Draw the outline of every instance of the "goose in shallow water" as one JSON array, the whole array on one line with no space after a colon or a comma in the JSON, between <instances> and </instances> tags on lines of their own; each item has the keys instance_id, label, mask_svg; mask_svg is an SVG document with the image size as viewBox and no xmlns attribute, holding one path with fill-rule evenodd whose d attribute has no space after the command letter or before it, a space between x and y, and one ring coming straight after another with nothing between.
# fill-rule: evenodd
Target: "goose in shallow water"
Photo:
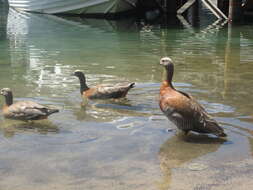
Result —
<instances>
[{"instance_id":1,"label":"goose in shallow water","mask_svg":"<svg viewBox=\"0 0 253 190\"><path fill-rule=\"evenodd\" d=\"M34 120L46 119L48 116L59 111L58 109L52 109L31 101L21 101L14 103L13 102L13 98L12 91L8 88L5 88L1 89L0 94L4 96L5 98L5 104L2 111L5 118L21 120L25 121Z\"/></svg>"},{"instance_id":2,"label":"goose in shallow water","mask_svg":"<svg viewBox=\"0 0 253 190\"><path fill-rule=\"evenodd\" d=\"M223 129L219 125L205 110L193 97L184 92L179 91L175 89L172 83L172 79L174 70L174 66L172 61L169 57L165 57L160 60L160 64L165 67L166 73L166 79L162 83L160 90L159 104L162 111L168 118L171 121L181 130L183 130L186 134L190 131L194 131L200 133L210 133L215 135L219 137L225 137L226 135Z\"/></svg>"},{"instance_id":3,"label":"goose in shallow water","mask_svg":"<svg viewBox=\"0 0 253 190\"><path fill-rule=\"evenodd\" d=\"M94 99L114 99L121 98L125 97L130 89L134 87L135 83L120 84L110 85L101 84L94 87L89 88L86 83L86 79L84 73L78 70L74 72L73 75L74 76L78 77L80 81L80 91L81 95L85 98Z\"/></svg>"}]
</instances>

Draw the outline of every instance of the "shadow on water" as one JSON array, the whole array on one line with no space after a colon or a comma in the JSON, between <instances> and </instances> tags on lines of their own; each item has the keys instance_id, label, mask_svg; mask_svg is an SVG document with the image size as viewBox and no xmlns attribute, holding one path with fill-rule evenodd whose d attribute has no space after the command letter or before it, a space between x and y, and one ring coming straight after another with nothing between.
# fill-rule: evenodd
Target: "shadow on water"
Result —
<instances>
[{"instance_id":1,"label":"shadow on water","mask_svg":"<svg viewBox=\"0 0 253 190\"><path fill-rule=\"evenodd\" d=\"M172 176L173 169L176 169L180 167L184 164L190 162L187 166L190 170L202 170L207 168L208 166L198 163L190 164L193 160L200 157L216 151L222 144L226 142L226 139L214 138L210 137L206 135L202 135L190 133L190 134L186 136L181 133L175 136L174 136L161 145L159 152L160 167L163 174L163 179L159 185L160 189L165 190L169 188L172 180Z\"/></svg>"},{"instance_id":2,"label":"shadow on water","mask_svg":"<svg viewBox=\"0 0 253 190\"><path fill-rule=\"evenodd\" d=\"M0 129L5 137L12 137L16 134L29 133L37 133L46 135L49 133L59 133L59 128L50 121L49 120L45 120L30 122L26 122L14 120L7 119L3 119L1 120L0 121Z\"/></svg>"}]
</instances>

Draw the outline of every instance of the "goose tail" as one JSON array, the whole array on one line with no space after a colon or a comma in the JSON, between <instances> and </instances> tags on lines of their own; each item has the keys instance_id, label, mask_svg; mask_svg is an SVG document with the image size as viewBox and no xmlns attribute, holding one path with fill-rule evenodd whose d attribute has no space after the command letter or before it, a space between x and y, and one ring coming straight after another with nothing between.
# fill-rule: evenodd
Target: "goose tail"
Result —
<instances>
[{"instance_id":1,"label":"goose tail","mask_svg":"<svg viewBox=\"0 0 253 190\"><path fill-rule=\"evenodd\" d=\"M130 89L135 87L135 83L131 83L129 86Z\"/></svg>"},{"instance_id":2,"label":"goose tail","mask_svg":"<svg viewBox=\"0 0 253 190\"><path fill-rule=\"evenodd\" d=\"M49 109L48 111L48 115L52 115L51 114L59 112L59 110L57 109Z\"/></svg>"},{"instance_id":3,"label":"goose tail","mask_svg":"<svg viewBox=\"0 0 253 190\"><path fill-rule=\"evenodd\" d=\"M208 126L209 129L211 133L219 137L225 137L228 135L224 132L223 128L218 125L218 123L214 122L210 122Z\"/></svg>"}]
</instances>

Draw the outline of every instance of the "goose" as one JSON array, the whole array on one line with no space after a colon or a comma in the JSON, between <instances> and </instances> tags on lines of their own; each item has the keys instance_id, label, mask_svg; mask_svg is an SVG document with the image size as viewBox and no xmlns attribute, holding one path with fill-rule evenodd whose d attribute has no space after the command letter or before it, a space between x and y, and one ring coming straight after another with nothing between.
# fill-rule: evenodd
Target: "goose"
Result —
<instances>
[{"instance_id":1,"label":"goose","mask_svg":"<svg viewBox=\"0 0 253 190\"><path fill-rule=\"evenodd\" d=\"M86 78L83 72L78 70L77 70L71 75L78 77L80 82L80 92L83 98L94 99L116 99L125 97L130 89L134 87L135 83L118 84L112 85L102 84L92 87L88 87L86 83Z\"/></svg>"},{"instance_id":2,"label":"goose","mask_svg":"<svg viewBox=\"0 0 253 190\"><path fill-rule=\"evenodd\" d=\"M165 58L161 58L160 63L166 70L166 79L162 83L160 88L159 105L161 110L167 118L177 126L181 130L186 134L190 131L201 133L210 133L215 135L219 137L223 137L228 136L224 132L223 128L215 121L195 99L190 95L184 92L175 89L172 83L172 81L174 70L174 65L172 59L168 57L163 57Z\"/></svg>"},{"instance_id":3,"label":"goose","mask_svg":"<svg viewBox=\"0 0 253 190\"><path fill-rule=\"evenodd\" d=\"M5 103L2 110L4 118L19 120L28 121L36 120L47 119L48 116L59 111L58 109L54 109L46 107L35 102L29 101L21 101L14 103L13 102L13 96L12 91L8 88L5 88L1 89L0 94L4 96L5 98Z\"/></svg>"}]
</instances>

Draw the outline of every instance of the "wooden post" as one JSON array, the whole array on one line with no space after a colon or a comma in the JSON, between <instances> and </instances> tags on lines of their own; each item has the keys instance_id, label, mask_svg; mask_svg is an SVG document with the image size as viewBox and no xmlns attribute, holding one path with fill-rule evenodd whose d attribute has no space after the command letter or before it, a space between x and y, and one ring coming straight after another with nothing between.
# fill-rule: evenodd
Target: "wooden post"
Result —
<instances>
[{"instance_id":1,"label":"wooden post","mask_svg":"<svg viewBox=\"0 0 253 190\"><path fill-rule=\"evenodd\" d=\"M194 4L193 3L191 10L190 8L187 15L189 22L190 22L192 26L197 27L199 27L199 0L196 0Z\"/></svg>"},{"instance_id":2,"label":"wooden post","mask_svg":"<svg viewBox=\"0 0 253 190\"><path fill-rule=\"evenodd\" d=\"M242 10L242 0L230 0L229 5L229 17L228 15L229 21L234 23L236 22L240 22L242 18L243 11Z\"/></svg>"}]
</instances>

